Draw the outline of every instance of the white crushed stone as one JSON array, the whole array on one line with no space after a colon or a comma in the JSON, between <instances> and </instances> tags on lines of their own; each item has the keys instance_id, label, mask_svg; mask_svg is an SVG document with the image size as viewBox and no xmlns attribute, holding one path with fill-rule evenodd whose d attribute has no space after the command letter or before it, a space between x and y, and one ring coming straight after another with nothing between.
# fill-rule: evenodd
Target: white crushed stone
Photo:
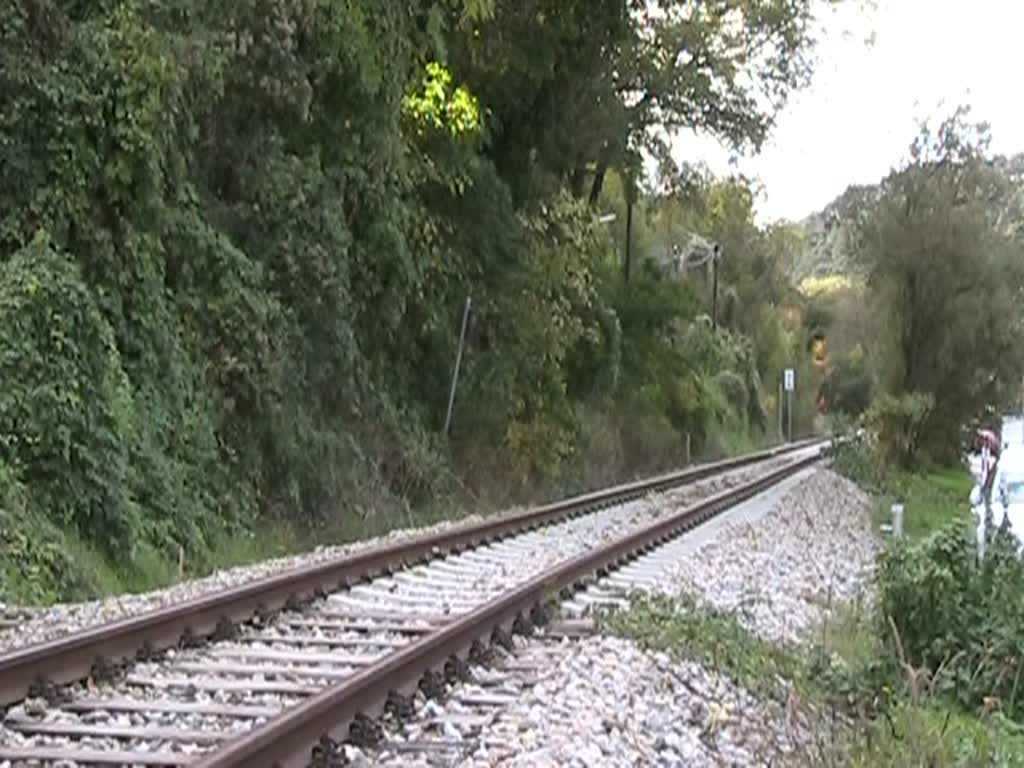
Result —
<instances>
[{"instance_id":1,"label":"white crushed stone","mask_svg":"<svg viewBox=\"0 0 1024 768\"><path fill-rule=\"evenodd\" d=\"M673 662L666 653L647 653L628 640L596 636L574 643L531 640L519 655L543 655L548 661L541 679L528 688L514 680L504 684L516 698L497 710L467 708L455 694L444 704L429 702L418 717L391 740L391 748L371 757L352 753L352 764L384 768L442 766L466 768L618 768L638 765L672 767L780 765L794 760L813 736L809 718L783 693L778 700L757 697L698 664ZM392 745L406 743L413 747L429 738L435 748L405 752ZM436 745L449 745L449 751L437 750Z\"/></svg>"},{"instance_id":2,"label":"white crushed stone","mask_svg":"<svg viewBox=\"0 0 1024 768\"><path fill-rule=\"evenodd\" d=\"M829 469L814 472L783 496L764 516L756 520L725 525L717 535L667 569L657 590L668 593L686 592L702 597L717 608L735 611L745 627L769 640L797 643L837 605L870 596L871 577L881 542L871 523L872 500L854 484Z\"/></svg>"}]
</instances>

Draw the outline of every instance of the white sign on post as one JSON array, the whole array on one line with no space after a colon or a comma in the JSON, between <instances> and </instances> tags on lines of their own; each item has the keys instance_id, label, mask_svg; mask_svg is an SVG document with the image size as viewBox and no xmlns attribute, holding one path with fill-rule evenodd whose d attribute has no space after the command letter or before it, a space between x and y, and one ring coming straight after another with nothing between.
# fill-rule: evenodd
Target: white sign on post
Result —
<instances>
[{"instance_id":1,"label":"white sign on post","mask_svg":"<svg viewBox=\"0 0 1024 768\"><path fill-rule=\"evenodd\" d=\"M795 374L794 369L785 369L784 374L784 385L785 391L790 392L794 391L795 387Z\"/></svg>"}]
</instances>

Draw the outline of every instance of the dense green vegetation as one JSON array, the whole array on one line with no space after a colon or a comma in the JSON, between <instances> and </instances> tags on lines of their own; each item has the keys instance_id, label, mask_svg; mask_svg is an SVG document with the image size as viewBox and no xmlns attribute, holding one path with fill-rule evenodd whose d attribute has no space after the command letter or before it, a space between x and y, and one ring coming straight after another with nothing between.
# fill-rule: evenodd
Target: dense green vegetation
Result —
<instances>
[{"instance_id":1,"label":"dense green vegetation","mask_svg":"<svg viewBox=\"0 0 1024 768\"><path fill-rule=\"evenodd\" d=\"M695 455L741 449L773 436L779 370L790 363L809 375L803 302L784 277L793 238L755 226L747 184L697 176L671 161L667 136L676 128L697 128L744 152L762 145L786 96L810 77L813 0L658 6L656 15L622 0L246 0L221 5L185 0L0 0L0 369L5 383L0 394L0 596L45 600L150 584L275 549L278 540L353 536L470 504L475 508L539 493L560 492L679 462L689 443ZM710 284L706 271L678 278L662 268L683 227L722 242L720 331L709 328ZM462 306L471 295L474 309L450 435L442 434ZM808 386L795 417L799 431L811 428L815 397ZM644 176L644 156L659 159L657 179ZM612 228L600 220L608 210L620 214Z\"/></svg>"},{"instance_id":2,"label":"dense green vegetation","mask_svg":"<svg viewBox=\"0 0 1024 768\"><path fill-rule=\"evenodd\" d=\"M837 362L826 372L826 385L845 403L857 392L858 407L846 411L861 416L865 440L841 448L835 467L875 495L879 522L887 521L892 502L905 505L904 537L887 545L877 573L878 601L872 610L848 622L837 645L839 692L856 705L865 724L855 732L866 737L849 752L852 765L894 764L939 766L1024 765L1024 710L1021 705L1024 563L1018 555L1016 540L1005 530L997 531L980 559L968 499L972 481L963 463L964 429L982 423L997 426L998 414L1019 403L1022 362L1021 343L1021 159L991 156L986 127L969 123L966 110L959 110L935 131L923 128L905 164L876 186L852 188L827 211L833 225L825 247L836 270L817 269L819 279L804 283L816 289L815 306L827 320L829 352ZM867 384L872 397L858 397Z\"/></svg>"},{"instance_id":3,"label":"dense green vegetation","mask_svg":"<svg viewBox=\"0 0 1024 768\"><path fill-rule=\"evenodd\" d=\"M906 161L875 187L852 187L827 210L830 277L803 283L814 294L813 311L829 344L825 394L847 413L860 414L872 403L873 432L881 436L884 459L908 467L921 462L954 463L959 460L962 428L972 420L1019 402L1024 351L1020 342L1024 258L1021 159L992 156L986 125L970 123L967 109L960 109L936 128L925 126L912 144ZM821 244L811 237L811 250L821 250Z\"/></svg>"},{"instance_id":4,"label":"dense green vegetation","mask_svg":"<svg viewBox=\"0 0 1024 768\"><path fill-rule=\"evenodd\" d=\"M579 0L247 0L216 4L187 0L0 0L0 584L0 599L42 603L148 586L284 550L592 486L776 439L782 369L797 369L796 433L810 432L821 412L866 427L867 442L841 452L836 466L877 495L880 521L894 499L907 504L907 539L887 551L880 565L878 609L822 630L822 647L799 653L753 641L734 620L689 602L643 604L614 625L647 644L720 663L752 686L788 676L862 720L842 759L853 765L1020 765L1024 696L1021 691L1024 567L1001 539L979 563L964 527L965 474L958 466L962 427L1018 398L1023 365L1024 159L992 156L987 131L960 112L916 138L905 162L877 185L854 187L804 225L756 223L751 182L713 177L669 152L672 131L694 128L744 152L761 147L788 95L811 76L815 0L692 3ZM443 428L466 298L473 303L450 433Z\"/></svg>"}]
</instances>

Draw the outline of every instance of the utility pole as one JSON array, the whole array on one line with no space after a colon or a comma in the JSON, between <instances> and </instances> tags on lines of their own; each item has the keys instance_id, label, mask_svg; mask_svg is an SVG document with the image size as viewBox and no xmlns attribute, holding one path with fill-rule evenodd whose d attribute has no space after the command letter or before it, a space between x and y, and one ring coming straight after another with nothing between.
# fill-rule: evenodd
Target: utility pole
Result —
<instances>
[{"instance_id":1,"label":"utility pole","mask_svg":"<svg viewBox=\"0 0 1024 768\"><path fill-rule=\"evenodd\" d=\"M444 435L450 434L454 403L467 331L469 318L471 310L471 297L467 296L465 304L457 353L454 367L444 428Z\"/></svg>"},{"instance_id":2,"label":"utility pole","mask_svg":"<svg viewBox=\"0 0 1024 768\"><path fill-rule=\"evenodd\" d=\"M712 300L712 315L713 331L717 332L718 325L717 320L718 290L718 263L720 255L720 246L716 243L714 246L712 257L712 273L713 277Z\"/></svg>"}]
</instances>

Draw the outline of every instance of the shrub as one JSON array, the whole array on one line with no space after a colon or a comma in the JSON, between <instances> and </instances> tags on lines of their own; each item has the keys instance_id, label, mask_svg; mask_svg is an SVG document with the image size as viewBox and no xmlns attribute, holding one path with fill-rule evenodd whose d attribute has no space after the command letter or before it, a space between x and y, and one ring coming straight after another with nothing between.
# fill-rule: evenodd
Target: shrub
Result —
<instances>
[{"instance_id":1,"label":"shrub","mask_svg":"<svg viewBox=\"0 0 1024 768\"><path fill-rule=\"evenodd\" d=\"M742 376L730 370L722 370L714 378L714 382L725 398L741 420L746 420L750 396L747 385Z\"/></svg>"},{"instance_id":2,"label":"shrub","mask_svg":"<svg viewBox=\"0 0 1024 768\"><path fill-rule=\"evenodd\" d=\"M828 373L822 387L822 394L831 412L839 413L856 418L869 408L873 395L873 382L862 355L851 354L839 360Z\"/></svg>"},{"instance_id":3,"label":"shrub","mask_svg":"<svg viewBox=\"0 0 1024 768\"><path fill-rule=\"evenodd\" d=\"M918 451L922 428L934 408L934 398L928 394L912 392L898 396L885 395L877 399L865 415L868 429L876 439L882 460L903 467L908 467L913 464Z\"/></svg>"},{"instance_id":4,"label":"shrub","mask_svg":"<svg viewBox=\"0 0 1024 768\"><path fill-rule=\"evenodd\" d=\"M833 469L869 492L883 493L888 490L888 476L884 467L877 454L867 442L861 439L838 443L834 447Z\"/></svg>"},{"instance_id":5,"label":"shrub","mask_svg":"<svg viewBox=\"0 0 1024 768\"><path fill-rule=\"evenodd\" d=\"M1024 690L1020 687L1024 656L1021 643L1024 633L1024 564L1017 556L1015 540L1003 530L996 537L985 559L979 563L972 529L967 521L956 521L917 544L897 543L882 556L878 575L880 615L892 624L882 629L892 657L926 673L930 691L955 698L965 708L995 705L1017 720L1024 720Z\"/></svg>"},{"instance_id":6,"label":"shrub","mask_svg":"<svg viewBox=\"0 0 1024 768\"><path fill-rule=\"evenodd\" d=\"M61 596L85 596L93 591L87 585L77 562L68 550L64 534L30 508L30 496L11 468L0 462L0 601L34 604L47 603Z\"/></svg>"},{"instance_id":7,"label":"shrub","mask_svg":"<svg viewBox=\"0 0 1024 768\"><path fill-rule=\"evenodd\" d=\"M132 396L111 331L96 305L73 260L52 250L42 235L0 266L0 378L5 383L0 390L0 463L7 463L32 490L34 502L58 525L72 524L89 537L106 542L111 552L127 553L142 529L138 512L128 493L128 449L132 441Z\"/></svg>"}]
</instances>

